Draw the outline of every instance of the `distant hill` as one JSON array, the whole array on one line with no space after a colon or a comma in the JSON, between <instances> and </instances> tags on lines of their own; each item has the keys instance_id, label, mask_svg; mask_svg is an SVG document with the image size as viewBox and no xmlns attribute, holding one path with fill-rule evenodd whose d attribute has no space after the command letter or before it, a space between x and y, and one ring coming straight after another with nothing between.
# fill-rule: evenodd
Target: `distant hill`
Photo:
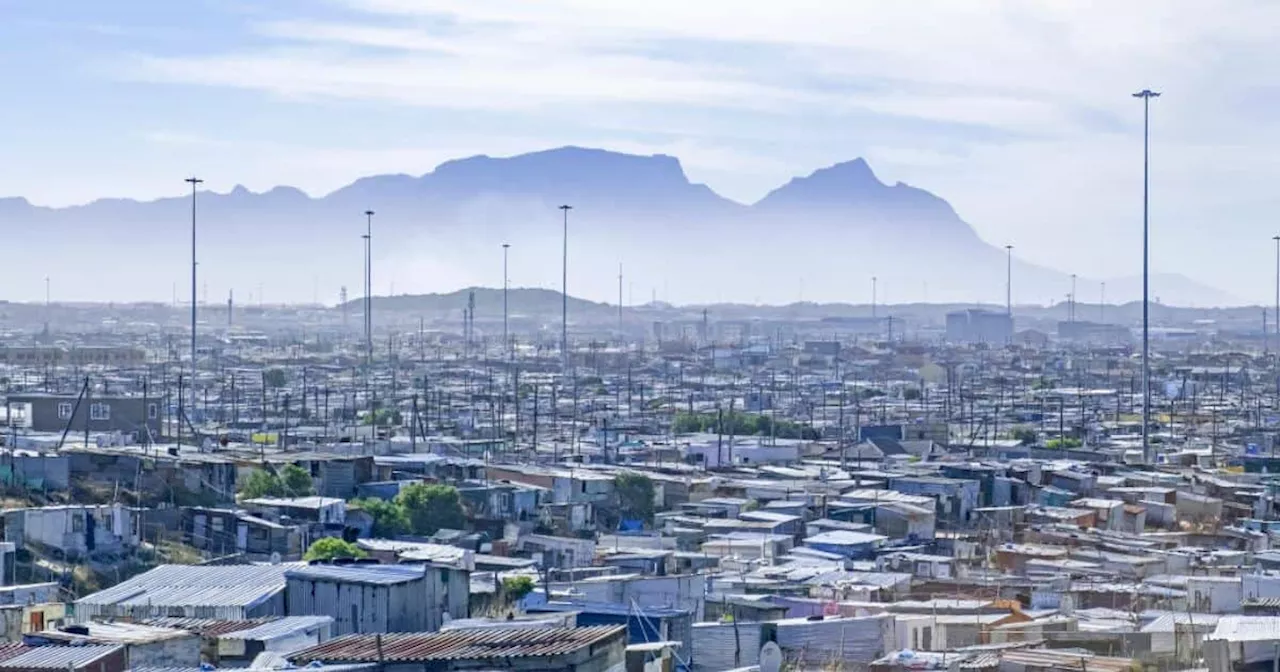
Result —
<instances>
[{"instance_id":1,"label":"distant hill","mask_svg":"<svg viewBox=\"0 0 1280 672\"><path fill-rule=\"evenodd\" d=\"M225 194L201 193L197 196L200 283L211 301L221 301L232 288L238 300L337 302L341 285L351 298L360 294L366 209L373 209L374 294L452 292L456 287L501 285L502 243L510 243L510 281L524 287L559 288L564 226L560 204L573 205L568 222L569 294L616 303L618 264L623 264L624 301L631 306L658 300L675 304L727 302L785 304L800 300L860 303L870 301L870 277L878 277L878 301L1004 302L1005 249L984 242L944 199L916 186L882 183L863 158L841 163L790 180L753 205L739 204L689 180L676 157L638 156L593 149L566 147L505 158L479 156L446 162L425 175L372 175L317 199L289 186L254 194L240 186ZM19 198L0 199L0 235L9 243L0 278L9 297L42 298L44 276L52 277L55 297L91 300L169 300L189 293L191 203L188 196L143 202L112 198L62 210L37 207ZM1062 298L1071 286L1066 274L1014 259L1015 299L1043 304ZM1154 279L1152 293L1168 304L1230 302L1230 297L1178 275ZM1130 283L1118 281L1107 292L1114 301L1137 299Z\"/></svg>"},{"instance_id":2,"label":"distant hill","mask_svg":"<svg viewBox=\"0 0 1280 672\"><path fill-rule=\"evenodd\" d=\"M475 292L476 320L501 319L503 312L503 293L501 289L473 287L442 294L374 296L374 312L389 311L440 317L453 314L460 316L467 306L470 292ZM510 317L535 317L543 319L559 316L562 309L561 292L537 288L509 288L508 293L508 313ZM569 296L568 309L573 320L610 318L617 315L617 306L589 301ZM361 299L349 301L348 308L358 312L362 306Z\"/></svg>"}]
</instances>

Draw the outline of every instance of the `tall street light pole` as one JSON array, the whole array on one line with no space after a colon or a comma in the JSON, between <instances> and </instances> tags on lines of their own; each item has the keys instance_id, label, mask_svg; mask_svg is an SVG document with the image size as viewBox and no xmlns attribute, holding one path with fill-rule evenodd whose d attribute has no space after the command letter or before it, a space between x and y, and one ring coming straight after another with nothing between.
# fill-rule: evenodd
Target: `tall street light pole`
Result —
<instances>
[{"instance_id":1,"label":"tall street light pole","mask_svg":"<svg viewBox=\"0 0 1280 672\"><path fill-rule=\"evenodd\" d=\"M873 276L871 279L872 288L871 297L871 311L873 319L877 317L877 277Z\"/></svg>"},{"instance_id":2,"label":"tall street light pole","mask_svg":"<svg viewBox=\"0 0 1280 672\"><path fill-rule=\"evenodd\" d=\"M190 320L191 332L190 339L191 361L191 382L193 393L193 400L197 363L197 260L196 249L197 239L196 198L197 188L204 180L193 176L184 180L191 185L191 303Z\"/></svg>"},{"instance_id":3,"label":"tall street light pole","mask_svg":"<svg viewBox=\"0 0 1280 672\"><path fill-rule=\"evenodd\" d=\"M1270 238L1276 242L1276 310L1275 314L1276 324L1276 335L1280 335L1280 236L1275 236ZM1280 343L1279 339L1276 343Z\"/></svg>"},{"instance_id":4,"label":"tall street light pole","mask_svg":"<svg viewBox=\"0 0 1280 672\"><path fill-rule=\"evenodd\" d=\"M1012 245L1005 245L1006 253L1006 309L1010 327L1009 336L1011 342L1013 334L1011 290L1012 292L1012 276L1011 272L1012 266Z\"/></svg>"},{"instance_id":5,"label":"tall street light pole","mask_svg":"<svg viewBox=\"0 0 1280 672\"><path fill-rule=\"evenodd\" d=\"M563 214L563 241L562 264L562 337L561 341L562 369L567 373L569 361L567 333L567 218L572 206L567 204L559 206Z\"/></svg>"},{"instance_id":6,"label":"tall street light pole","mask_svg":"<svg viewBox=\"0 0 1280 672\"><path fill-rule=\"evenodd\" d=\"M1145 89L1132 95L1142 99L1144 104L1143 147L1143 308L1142 368L1143 390L1142 439L1144 462L1148 464L1152 462L1149 437L1150 419L1150 375L1149 352L1149 105L1152 98L1159 97L1160 93Z\"/></svg>"},{"instance_id":7,"label":"tall street light pole","mask_svg":"<svg viewBox=\"0 0 1280 672\"><path fill-rule=\"evenodd\" d=\"M364 280L365 288L365 308L364 312L365 320L365 335L366 365L371 367L373 356L373 329L372 306L372 218L375 213L372 209L364 212L366 219L366 232L362 237L365 242L365 276Z\"/></svg>"},{"instance_id":8,"label":"tall street light pole","mask_svg":"<svg viewBox=\"0 0 1280 672\"><path fill-rule=\"evenodd\" d=\"M1075 322L1075 306L1077 294L1077 276L1073 273L1071 276L1071 290L1069 308L1069 322Z\"/></svg>"},{"instance_id":9,"label":"tall street light pole","mask_svg":"<svg viewBox=\"0 0 1280 672\"><path fill-rule=\"evenodd\" d=\"M509 285L508 274L508 253L510 245L507 243L502 243L503 255L503 331L504 355L509 358L511 349L508 327L508 289Z\"/></svg>"},{"instance_id":10,"label":"tall street light pole","mask_svg":"<svg viewBox=\"0 0 1280 672\"><path fill-rule=\"evenodd\" d=\"M1105 324L1106 291L1106 282L1102 281L1100 285L1099 322Z\"/></svg>"}]
</instances>

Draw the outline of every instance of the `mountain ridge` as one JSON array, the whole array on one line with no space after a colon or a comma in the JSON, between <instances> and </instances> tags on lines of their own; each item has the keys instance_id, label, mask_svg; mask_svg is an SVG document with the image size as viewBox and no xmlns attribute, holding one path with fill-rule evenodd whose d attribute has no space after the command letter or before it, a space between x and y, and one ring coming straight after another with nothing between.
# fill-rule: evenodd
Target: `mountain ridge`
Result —
<instances>
[{"instance_id":1,"label":"mountain ridge","mask_svg":"<svg viewBox=\"0 0 1280 672\"><path fill-rule=\"evenodd\" d=\"M675 303L708 303L727 295L747 303L783 303L800 295L835 301L866 294L869 277L878 276L881 296L981 302L1004 298L1005 251L985 242L945 199L919 187L881 182L864 157L837 163L791 179L752 204L738 203L689 178L678 158L663 154L644 156L580 147L561 147L504 158L479 155L447 161L422 175L390 174L367 176L319 197L283 184L258 193L239 185L224 193L202 192L197 196L201 281L218 293L240 286L271 286L269 294L304 301L320 292L335 298L340 286L360 287L365 210L373 209L375 288L394 281L419 293L484 283L500 272L500 244L511 244L512 281L531 286L559 286L563 223L558 205L569 204L570 293L615 299L618 262L626 266L627 291ZM107 198L65 208L36 207L20 197L0 199L0 232L20 234L25 252L0 277L33 297L43 295L42 277L59 277L59 285L98 293L86 298L164 300L170 287L189 283L190 194L143 201ZM1014 258L1014 299L1061 297L1069 288L1068 275ZM1164 291L1213 300L1222 294L1187 281Z\"/></svg>"}]
</instances>

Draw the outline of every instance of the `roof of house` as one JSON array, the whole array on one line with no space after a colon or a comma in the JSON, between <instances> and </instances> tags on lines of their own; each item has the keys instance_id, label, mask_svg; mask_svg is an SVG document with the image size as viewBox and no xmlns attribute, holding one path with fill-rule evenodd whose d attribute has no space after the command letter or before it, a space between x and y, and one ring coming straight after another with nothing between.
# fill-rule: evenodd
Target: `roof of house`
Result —
<instances>
[{"instance_id":1,"label":"roof of house","mask_svg":"<svg viewBox=\"0 0 1280 672\"><path fill-rule=\"evenodd\" d=\"M625 626L595 626L578 628L500 628L424 633L398 633L379 635L349 635L294 653L290 657L295 663L320 662L419 662L474 659L495 660L524 657L542 657L568 654L598 645L612 639L624 640Z\"/></svg>"},{"instance_id":2,"label":"roof of house","mask_svg":"<svg viewBox=\"0 0 1280 672\"><path fill-rule=\"evenodd\" d=\"M889 539L882 535L844 530L833 530L807 537L803 541L807 543L838 545L862 545L880 542Z\"/></svg>"},{"instance_id":3,"label":"roof of house","mask_svg":"<svg viewBox=\"0 0 1280 672\"><path fill-rule=\"evenodd\" d=\"M292 568L286 565L237 565L215 566L181 565L163 565L109 588L77 600L76 605L168 606L226 606L253 607L285 589L285 573Z\"/></svg>"},{"instance_id":4,"label":"roof of house","mask_svg":"<svg viewBox=\"0 0 1280 672\"><path fill-rule=\"evenodd\" d=\"M422 565L402 565L359 564L339 565L316 564L291 569L284 574L285 578L291 580L296 579L314 581L323 581L387 586L411 582L423 578L424 572Z\"/></svg>"},{"instance_id":5,"label":"roof of house","mask_svg":"<svg viewBox=\"0 0 1280 672\"><path fill-rule=\"evenodd\" d=\"M121 651L122 647L118 645L85 645L81 646L48 646L32 647L16 655L0 661L0 668L41 669L51 669L64 670L90 664L114 653Z\"/></svg>"}]
</instances>

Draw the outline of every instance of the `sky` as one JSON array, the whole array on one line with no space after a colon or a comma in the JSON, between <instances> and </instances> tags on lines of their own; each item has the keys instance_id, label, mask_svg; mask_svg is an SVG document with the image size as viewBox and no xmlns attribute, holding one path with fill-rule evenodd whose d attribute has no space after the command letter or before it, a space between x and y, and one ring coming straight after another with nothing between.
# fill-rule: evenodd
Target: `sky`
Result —
<instances>
[{"instance_id":1,"label":"sky","mask_svg":"<svg viewBox=\"0 0 1280 672\"><path fill-rule=\"evenodd\" d=\"M104 197L156 198L184 193L183 177L197 173L217 192L241 184L258 192L285 183L319 196L363 176L386 173L423 174L448 159L477 154L507 155L569 144L680 157L689 177L741 202L752 202L793 176L861 155L882 179L918 185L947 199L984 239L1031 262L1090 277L1132 276L1140 272L1143 108L1130 94L1146 87L1163 93L1150 107L1152 270L1181 273L1250 301L1271 300L1280 199L1280 121L1273 112L1280 95L1271 67L1280 55L1272 30L1280 21L1280 3L1269 1L912 0L788 0L258 0L0 0L0 83L8 94L0 112L0 196L21 196L41 205L66 206Z\"/></svg>"}]
</instances>

